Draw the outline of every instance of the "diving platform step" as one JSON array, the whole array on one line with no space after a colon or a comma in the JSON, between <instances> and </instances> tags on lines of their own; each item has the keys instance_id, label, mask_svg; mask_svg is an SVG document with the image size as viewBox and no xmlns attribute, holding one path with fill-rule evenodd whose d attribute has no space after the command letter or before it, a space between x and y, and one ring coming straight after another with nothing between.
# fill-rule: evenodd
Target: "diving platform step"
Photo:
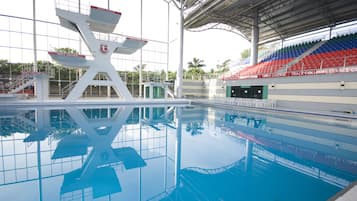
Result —
<instances>
[{"instance_id":1,"label":"diving platform step","mask_svg":"<svg viewBox=\"0 0 357 201\"><path fill-rule=\"evenodd\" d=\"M121 46L117 47L114 52L114 53L127 54L131 54L135 52L139 49L141 49L145 44L146 46L147 41L131 37L127 37L124 41Z\"/></svg>"},{"instance_id":2,"label":"diving platform step","mask_svg":"<svg viewBox=\"0 0 357 201\"><path fill-rule=\"evenodd\" d=\"M94 31L106 33L112 33L114 30L121 16L121 13L119 12L106 9L94 6L90 6L90 13L88 23L89 21L89 26L92 31Z\"/></svg>"},{"instance_id":3,"label":"diving platform step","mask_svg":"<svg viewBox=\"0 0 357 201\"><path fill-rule=\"evenodd\" d=\"M73 31L79 32L78 31L78 29L76 25L70 21L60 16L59 15L60 25L62 26Z\"/></svg>"},{"instance_id":4,"label":"diving platform step","mask_svg":"<svg viewBox=\"0 0 357 201\"><path fill-rule=\"evenodd\" d=\"M87 68L90 66L90 62L87 60L86 59L84 55L75 54L71 54L58 52L48 52L48 53L51 57L54 60L58 63L63 65L67 67L72 67Z\"/></svg>"}]
</instances>

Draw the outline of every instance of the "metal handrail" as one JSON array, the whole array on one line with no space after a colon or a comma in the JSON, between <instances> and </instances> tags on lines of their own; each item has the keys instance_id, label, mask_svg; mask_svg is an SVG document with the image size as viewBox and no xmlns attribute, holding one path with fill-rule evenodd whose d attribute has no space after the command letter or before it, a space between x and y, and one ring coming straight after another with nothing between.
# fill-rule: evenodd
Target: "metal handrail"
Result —
<instances>
[{"instance_id":1,"label":"metal handrail","mask_svg":"<svg viewBox=\"0 0 357 201\"><path fill-rule=\"evenodd\" d=\"M306 69L307 64L302 61L296 64L289 68L287 72L282 73L278 73L272 72L272 69L277 66L277 65L269 66L270 69L268 73L251 73L242 76L238 74L229 76L232 78L237 79L260 78L276 77L293 76L307 75L322 74L334 73L347 72L357 72L357 55L346 55L344 56L328 58L323 58L319 59L316 63L316 67ZM343 66L333 66L335 65L327 66L332 62L341 62ZM292 70L290 69L297 65L301 65L297 70ZM278 69L279 68L285 65L278 65Z\"/></svg>"},{"instance_id":2,"label":"metal handrail","mask_svg":"<svg viewBox=\"0 0 357 201\"><path fill-rule=\"evenodd\" d=\"M79 80L75 80L71 82L61 89L61 96L65 96L63 95L66 94L71 90L73 89L75 85L78 81Z\"/></svg>"}]
</instances>

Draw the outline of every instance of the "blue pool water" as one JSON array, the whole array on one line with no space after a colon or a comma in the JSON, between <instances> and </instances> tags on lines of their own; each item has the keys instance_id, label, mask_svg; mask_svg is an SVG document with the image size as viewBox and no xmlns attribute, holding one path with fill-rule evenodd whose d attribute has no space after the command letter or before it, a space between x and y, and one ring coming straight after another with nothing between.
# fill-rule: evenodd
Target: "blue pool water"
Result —
<instances>
[{"instance_id":1,"label":"blue pool water","mask_svg":"<svg viewBox=\"0 0 357 201\"><path fill-rule=\"evenodd\" d=\"M99 106L92 108L79 108L73 107L52 109L43 107L32 109L0 109L0 201L15 201L102 200L168 200L181 201L198 200L291 201L326 200L357 179L357 126L355 122L344 120L336 120L305 116L252 113L241 111L234 111L203 107L166 107L156 108L112 107Z\"/></svg>"}]
</instances>

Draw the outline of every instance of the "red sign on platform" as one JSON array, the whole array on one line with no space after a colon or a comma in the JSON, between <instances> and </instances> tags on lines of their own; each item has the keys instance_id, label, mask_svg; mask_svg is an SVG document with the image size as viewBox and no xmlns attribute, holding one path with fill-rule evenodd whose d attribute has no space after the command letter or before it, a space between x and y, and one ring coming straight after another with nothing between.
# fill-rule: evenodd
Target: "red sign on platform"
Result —
<instances>
[{"instance_id":1,"label":"red sign on platform","mask_svg":"<svg viewBox=\"0 0 357 201\"><path fill-rule=\"evenodd\" d=\"M108 47L109 46L105 44L101 44L100 47L100 51L103 53L107 53L109 51Z\"/></svg>"}]
</instances>

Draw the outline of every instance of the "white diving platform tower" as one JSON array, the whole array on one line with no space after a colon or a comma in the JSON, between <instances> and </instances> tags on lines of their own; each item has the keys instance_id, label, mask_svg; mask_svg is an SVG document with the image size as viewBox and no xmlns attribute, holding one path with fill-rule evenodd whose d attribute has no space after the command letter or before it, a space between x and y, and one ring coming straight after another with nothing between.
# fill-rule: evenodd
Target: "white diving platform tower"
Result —
<instances>
[{"instance_id":1,"label":"white diving platform tower","mask_svg":"<svg viewBox=\"0 0 357 201\"><path fill-rule=\"evenodd\" d=\"M122 13L102 8L91 6L89 15L86 15L56 8L56 14L59 18L62 26L79 33L93 56L94 60L87 60L84 55L77 55L55 52L48 52L52 59L66 67L86 68L86 72L78 81L65 99L66 100L78 100L89 85L97 85L111 87L114 89L118 96L126 100L133 100L132 96L124 83L111 63L111 56L113 53L126 54L132 54L145 45L147 41L130 37L121 42L110 41L97 39L92 32L112 33L120 19ZM95 76L99 73L106 75L107 80L94 80Z\"/></svg>"}]
</instances>

